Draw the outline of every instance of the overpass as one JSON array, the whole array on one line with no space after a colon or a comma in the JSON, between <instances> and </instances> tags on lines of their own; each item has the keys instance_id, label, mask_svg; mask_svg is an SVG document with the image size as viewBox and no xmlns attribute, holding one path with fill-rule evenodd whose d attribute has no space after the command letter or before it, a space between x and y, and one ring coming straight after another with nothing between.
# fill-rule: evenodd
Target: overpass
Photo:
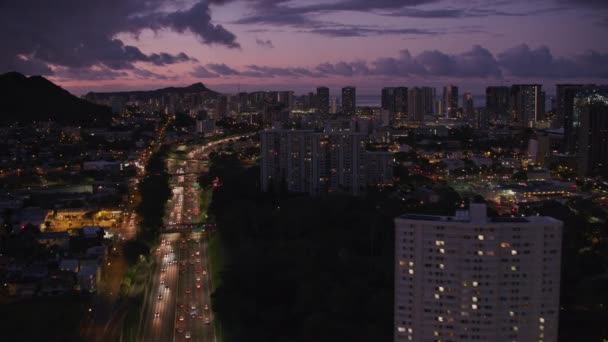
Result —
<instances>
[{"instance_id":1,"label":"overpass","mask_svg":"<svg viewBox=\"0 0 608 342\"><path fill-rule=\"evenodd\" d=\"M188 232L199 230L207 230L215 228L216 225L211 223L190 223L186 224L181 224L165 225L161 228L163 233Z\"/></svg>"}]
</instances>

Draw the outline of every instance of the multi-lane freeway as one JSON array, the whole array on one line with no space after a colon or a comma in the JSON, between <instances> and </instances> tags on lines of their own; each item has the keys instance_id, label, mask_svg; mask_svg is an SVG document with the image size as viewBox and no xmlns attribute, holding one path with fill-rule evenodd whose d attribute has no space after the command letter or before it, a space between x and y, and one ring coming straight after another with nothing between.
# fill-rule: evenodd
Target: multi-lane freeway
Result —
<instances>
[{"instance_id":1,"label":"multi-lane freeway","mask_svg":"<svg viewBox=\"0 0 608 342\"><path fill-rule=\"evenodd\" d=\"M146 311L142 341L215 341L215 334L210 299L210 281L208 269L208 254L207 241L202 233L173 233L164 235L161 245L156 253L158 269L147 296Z\"/></svg>"},{"instance_id":2,"label":"multi-lane freeway","mask_svg":"<svg viewBox=\"0 0 608 342\"><path fill-rule=\"evenodd\" d=\"M204 232L194 232L186 230L182 232L162 234L161 243L155 255L155 269L145 297L144 309L143 330L140 336L141 341L216 341L210 299L211 292L207 240ZM197 183L197 176L202 171L199 164L188 160L167 159L167 168L171 178L172 196L167 206L166 219L167 226L194 224L201 222L199 202L200 194Z\"/></svg>"}]
</instances>

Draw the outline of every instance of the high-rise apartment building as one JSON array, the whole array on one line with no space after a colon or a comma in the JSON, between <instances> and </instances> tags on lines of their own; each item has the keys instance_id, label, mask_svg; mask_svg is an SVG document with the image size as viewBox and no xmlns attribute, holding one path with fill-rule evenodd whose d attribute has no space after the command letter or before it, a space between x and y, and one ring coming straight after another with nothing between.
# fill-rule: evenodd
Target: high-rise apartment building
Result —
<instances>
[{"instance_id":1,"label":"high-rise apartment building","mask_svg":"<svg viewBox=\"0 0 608 342\"><path fill-rule=\"evenodd\" d=\"M468 90L463 96L463 113L465 118L468 119L472 119L475 117L475 113L473 97L472 93Z\"/></svg>"},{"instance_id":2,"label":"high-rise apartment building","mask_svg":"<svg viewBox=\"0 0 608 342\"><path fill-rule=\"evenodd\" d=\"M408 87L389 87L382 89L381 104L382 109L389 111L390 118L391 124L398 117L407 113L407 107Z\"/></svg>"},{"instance_id":3,"label":"high-rise apartment building","mask_svg":"<svg viewBox=\"0 0 608 342\"><path fill-rule=\"evenodd\" d=\"M574 102L577 95L581 92L587 89L591 89L595 87L594 85L572 84L558 84L556 87L556 109L555 118L552 124L553 128L564 128L564 145L565 151L572 154L577 152L578 136L578 130L580 126L580 118L574 116Z\"/></svg>"},{"instance_id":4,"label":"high-rise apartment building","mask_svg":"<svg viewBox=\"0 0 608 342\"><path fill-rule=\"evenodd\" d=\"M367 186L383 185L392 184L392 154L388 152L365 152L365 142L367 134L348 131L322 132L322 133L304 130L290 130L274 129L261 132L261 183L263 191L267 191L285 186L287 191L306 193L313 195L318 195L333 192L344 192L356 195L365 192Z\"/></svg>"},{"instance_id":5,"label":"high-rise apartment building","mask_svg":"<svg viewBox=\"0 0 608 342\"><path fill-rule=\"evenodd\" d=\"M333 96L332 96L330 100L330 112L331 114L335 114L338 113L338 101L337 97Z\"/></svg>"},{"instance_id":6,"label":"high-rise apartment building","mask_svg":"<svg viewBox=\"0 0 608 342\"><path fill-rule=\"evenodd\" d=\"M486 109L490 120L503 120L507 119L508 114L509 110L510 100L510 88L506 86L491 86L486 88Z\"/></svg>"},{"instance_id":7,"label":"high-rise apartment building","mask_svg":"<svg viewBox=\"0 0 608 342\"><path fill-rule=\"evenodd\" d=\"M316 94L317 102L317 109L320 114L325 116L329 114L330 108L330 93L329 88L325 87L318 87L317 90Z\"/></svg>"},{"instance_id":8,"label":"high-rise apartment building","mask_svg":"<svg viewBox=\"0 0 608 342\"><path fill-rule=\"evenodd\" d=\"M342 111L344 115L349 116L354 116L356 113L356 87L343 87L342 90Z\"/></svg>"},{"instance_id":9,"label":"high-rise apartment building","mask_svg":"<svg viewBox=\"0 0 608 342\"><path fill-rule=\"evenodd\" d=\"M450 84L443 88L443 109L445 113L448 118L456 118L458 111L458 87Z\"/></svg>"},{"instance_id":10,"label":"high-rise apartment building","mask_svg":"<svg viewBox=\"0 0 608 342\"><path fill-rule=\"evenodd\" d=\"M487 207L483 204L471 204L469 211L457 211L456 216L404 215L395 219L395 285L394 342L417 341L489 341L493 342L530 341L557 342L559 306L562 222L550 217L535 217L491 218L486 216Z\"/></svg>"},{"instance_id":11,"label":"high-rise apartment building","mask_svg":"<svg viewBox=\"0 0 608 342\"><path fill-rule=\"evenodd\" d=\"M511 103L510 107L513 112L514 121L519 125L524 127L528 127L532 126L534 122L544 120L545 110L545 104L544 106L545 96L543 91L542 93L542 85L536 84L519 84L511 86Z\"/></svg>"},{"instance_id":12,"label":"high-rise apartment building","mask_svg":"<svg viewBox=\"0 0 608 342\"><path fill-rule=\"evenodd\" d=\"M608 88L598 88L600 87L585 90L579 93L574 100L574 115L580 122L577 135L578 141L578 174L581 176L590 176L604 174L608 174Z\"/></svg>"},{"instance_id":13,"label":"high-rise apartment building","mask_svg":"<svg viewBox=\"0 0 608 342\"><path fill-rule=\"evenodd\" d=\"M424 116L429 114L433 114L434 112L433 108L435 100L435 89L427 87L416 87L408 89L408 98L407 102L408 108L408 116L411 121L424 122Z\"/></svg>"}]
</instances>

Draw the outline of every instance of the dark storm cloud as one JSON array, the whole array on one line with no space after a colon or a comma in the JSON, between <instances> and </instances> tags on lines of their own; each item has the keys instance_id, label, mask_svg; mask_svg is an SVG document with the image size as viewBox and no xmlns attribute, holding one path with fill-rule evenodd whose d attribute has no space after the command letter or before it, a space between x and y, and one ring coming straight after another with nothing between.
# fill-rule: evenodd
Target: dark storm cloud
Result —
<instances>
[{"instance_id":1,"label":"dark storm cloud","mask_svg":"<svg viewBox=\"0 0 608 342\"><path fill-rule=\"evenodd\" d=\"M203 66L198 65L194 69L190 74L191 76L199 78L215 78L219 77L219 75L210 71L206 68Z\"/></svg>"},{"instance_id":2,"label":"dark storm cloud","mask_svg":"<svg viewBox=\"0 0 608 342\"><path fill-rule=\"evenodd\" d=\"M274 46L271 40L256 39L256 44L261 47L265 48L269 48L270 49L274 48Z\"/></svg>"},{"instance_id":3,"label":"dark storm cloud","mask_svg":"<svg viewBox=\"0 0 608 342\"><path fill-rule=\"evenodd\" d=\"M241 0L251 4L252 13L234 22L238 24L257 24L277 26L287 26L310 30L306 32L335 37L352 37L387 34L418 34L422 30L409 28L375 29L342 25L338 23L318 20L314 16L331 12L342 12L346 11L367 13L371 12L382 15L407 18L449 19L460 18L474 18L494 16L527 16L556 10L557 8L546 8L518 13L500 10L499 7L508 4L505 2L489 0L485 2L463 5L462 2L455 1L446 3L439 0L358 0L327 1L312 5L297 6L287 1L257 0ZM423 5L443 4L442 8L428 8ZM219 3L225 3L230 1L219 1Z\"/></svg>"},{"instance_id":4,"label":"dark storm cloud","mask_svg":"<svg viewBox=\"0 0 608 342\"><path fill-rule=\"evenodd\" d=\"M225 64L220 64L210 63L212 64L207 64L207 68L208 68L213 72L217 73L217 74L226 76L226 75L230 76L234 75L234 76L242 74L238 71L230 67Z\"/></svg>"},{"instance_id":5,"label":"dark storm cloud","mask_svg":"<svg viewBox=\"0 0 608 342\"><path fill-rule=\"evenodd\" d=\"M91 68L87 67L81 68L73 68L59 67L55 69L54 76L61 80L83 79L90 80L109 80L128 76L127 72L118 70L114 70L106 67L97 67Z\"/></svg>"},{"instance_id":6,"label":"dark storm cloud","mask_svg":"<svg viewBox=\"0 0 608 342\"><path fill-rule=\"evenodd\" d=\"M442 33L432 30L405 28L397 29L373 27L351 26L345 25L341 27L331 27L307 30L302 32L318 34L331 37L358 37L384 35L438 35Z\"/></svg>"},{"instance_id":7,"label":"dark storm cloud","mask_svg":"<svg viewBox=\"0 0 608 342\"><path fill-rule=\"evenodd\" d=\"M608 78L608 55L591 50L583 54L569 58L555 58L547 47L532 49L525 45L516 46L495 56L483 46L475 45L468 51L457 54L449 54L435 50L424 51L416 55L407 50L402 50L398 56L378 58L370 62L361 61L347 62L323 63L311 68L282 68L248 65L243 72L223 64L210 64L206 66L217 74L224 76L259 77L330 77L334 76L345 77L368 76L391 77L424 77L431 78L450 77L457 78L500 79L504 76L544 79L561 79L586 77L593 78Z\"/></svg>"},{"instance_id":8,"label":"dark storm cloud","mask_svg":"<svg viewBox=\"0 0 608 342\"><path fill-rule=\"evenodd\" d=\"M510 49L498 55L499 64L512 75L520 77L568 78L580 77L603 78L608 77L608 54L604 54L591 50L572 58L564 58L554 57L548 47L544 46L535 49L523 44Z\"/></svg>"},{"instance_id":9,"label":"dark storm cloud","mask_svg":"<svg viewBox=\"0 0 608 342\"><path fill-rule=\"evenodd\" d=\"M141 62L160 66L188 61L197 61L184 53L173 54L166 52L146 54L136 47L125 44L115 36L120 33L130 33L137 34L146 29L158 30L167 29L179 32L191 31L203 44L218 44L230 47L238 47L235 36L220 25L212 24L207 1L200 1L187 10L168 12L164 10L166 6L171 4L171 0L90 0L86 1L74 0L21 0L0 2L0 39L3 45L0 55L0 72L14 69L25 73L52 74L51 66L67 68L75 68L77 73L84 73L82 68L107 68L115 70L135 70L134 63Z\"/></svg>"}]
</instances>

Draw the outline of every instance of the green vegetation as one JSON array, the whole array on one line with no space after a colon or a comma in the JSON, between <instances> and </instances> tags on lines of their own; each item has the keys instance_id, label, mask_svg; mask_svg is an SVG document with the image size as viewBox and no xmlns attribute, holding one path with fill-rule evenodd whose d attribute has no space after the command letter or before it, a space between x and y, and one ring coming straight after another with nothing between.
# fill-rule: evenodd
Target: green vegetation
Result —
<instances>
[{"instance_id":1,"label":"green vegetation","mask_svg":"<svg viewBox=\"0 0 608 342\"><path fill-rule=\"evenodd\" d=\"M231 155L213 155L211 161L210 179L219 177L222 185L214 190L210 212L217 222L225 257L221 281L211 298L214 310L223 327L225 341L388 341L392 339L393 291L393 218L404 210L399 203L376 194L365 199L343 196L332 196L325 198L294 197L285 195L265 195L258 192L259 172L257 168L243 169Z\"/></svg>"},{"instance_id":2,"label":"green vegetation","mask_svg":"<svg viewBox=\"0 0 608 342\"><path fill-rule=\"evenodd\" d=\"M210 272L212 281L212 285L211 292L213 293L216 288L220 287L221 283L221 275L223 271L225 263L224 255L223 246L220 235L216 233L212 233L209 238L209 247L208 247L210 262Z\"/></svg>"},{"instance_id":3,"label":"green vegetation","mask_svg":"<svg viewBox=\"0 0 608 342\"><path fill-rule=\"evenodd\" d=\"M167 153L167 148L164 146L151 156L146 168L146 175L140 183L140 191L141 201L136 209L138 215L141 219L140 226L141 228L138 235L138 240L144 241L149 245L153 245L156 241L160 233L160 230L163 224L163 216L165 212L165 207L167 202L171 196L171 191L169 183L169 176L166 169L165 160Z\"/></svg>"}]
</instances>

